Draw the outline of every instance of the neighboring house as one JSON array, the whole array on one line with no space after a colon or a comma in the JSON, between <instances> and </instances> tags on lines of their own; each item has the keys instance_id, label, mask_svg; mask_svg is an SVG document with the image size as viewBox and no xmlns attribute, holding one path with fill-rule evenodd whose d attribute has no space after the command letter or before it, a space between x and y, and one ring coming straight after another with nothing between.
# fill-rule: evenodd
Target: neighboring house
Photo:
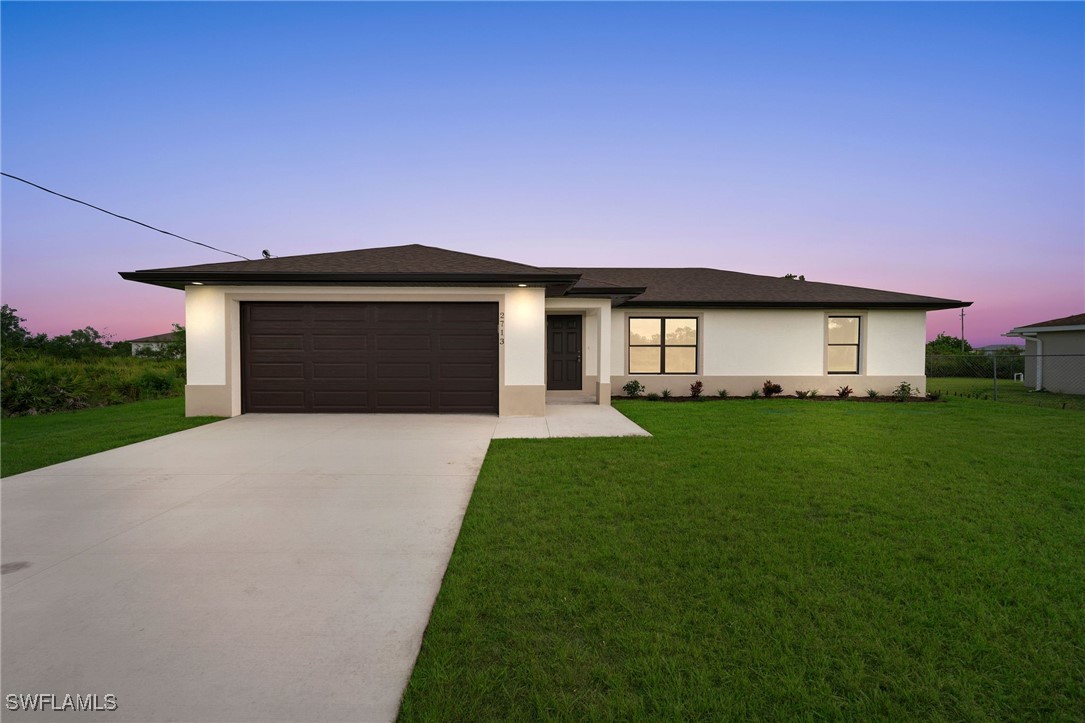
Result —
<instances>
[{"instance_id":1,"label":"neighboring house","mask_svg":"<svg viewBox=\"0 0 1085 723\"><path fill-rule=\"evenodd\" d=\"M748 394L770 378L788 390L817 389L826 394L846 385L860 392L872 387L884 393L905 381L924 391L925 312L967 306L970 302L702 268L543 268L420 245L391 247L128 272L122 278L186 291L187 367L186 413L231 416L247 412L442 412L544 415L547 396L581 396L603 405L632 378L653 391L685 395L691 383L702 379L707 393Z\"/></svg>"},{"instance_id":2,"label":"neighboring house","mask_svg":"<svg viewBox=\"0 0 1085 723\"><path fill-rule=\"evenodd\" d=\"M975 351L986 355L1014 354L1022 350L1022 346L1017 344L992 344L976 348Z\"/></svg>"},{"instance_id":3,"label":"neighboring house","mask_svg":"<svg viewBox=\"0 0 1085 723\"><path fill-rule=\"evenodd\" d=\"M1014 328L1004 336L1025 338L1025 365L1024 380L1026 385L1038 390L1074 394L1085 394L1085 313Z\"/></svg>"},{"instance_id":4,"label":"neighboring house","mask_svg":"<svg viewBox=\"0 0 1085 723\"><path fill-rule=\"evenodd\" d=\"M157 351L163 349L168 344L174 340L174 332L167 332L169 333L160 334L129 340L132 355L135 356L139 352L143 350L152 350Z\"/></svg>"}]
</instances>

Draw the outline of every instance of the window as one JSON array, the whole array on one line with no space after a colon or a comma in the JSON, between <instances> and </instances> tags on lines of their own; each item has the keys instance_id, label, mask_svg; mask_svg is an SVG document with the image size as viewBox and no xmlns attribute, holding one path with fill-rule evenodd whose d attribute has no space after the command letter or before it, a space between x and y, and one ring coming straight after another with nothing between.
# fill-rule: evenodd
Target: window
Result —
<instances>
[{"instance_id":1,"label":"window","mask_svg":"<svg viewBox=\"0 0 1085 723\"><path fill-rule=\"evenodd\" d=\"M827 322L827 370L829 374L859 374L860 316L829 316Z\"/></svg>"},{"instance_id":2,"label":"window","mask_svg":"<svg viewBox=\"0 0 1085 723\"><path fill-rule=\"evenodd\" d=\"M638 317L629 319L629 374L697 374L698 318L687 318Z\"/></svg>"}]
</instances>

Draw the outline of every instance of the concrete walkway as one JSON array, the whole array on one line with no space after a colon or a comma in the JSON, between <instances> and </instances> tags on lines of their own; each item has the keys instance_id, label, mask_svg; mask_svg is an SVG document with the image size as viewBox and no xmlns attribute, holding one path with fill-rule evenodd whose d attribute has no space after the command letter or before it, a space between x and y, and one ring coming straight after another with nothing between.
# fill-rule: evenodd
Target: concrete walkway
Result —
<instances>
[{"instance_id":1,"label":"concrete walkway","mask_svg":"<svg viewBox=\"0 0 1085 723\"><path fill-rule=\"evenodd\" d=\"M4 720L380 721L394 718L491 436L515 436L518 421L485 416L373 415L248 415L4 479L2 483L2 668L3 694L54 693L60 705L65 694L115 694L118 709L101 713L4 713ZM584 411L537 422L525 436L580 435L596 420L595 434L631 433L624 417L608 407L584 407Z\"/></svg>"}]
</instances>

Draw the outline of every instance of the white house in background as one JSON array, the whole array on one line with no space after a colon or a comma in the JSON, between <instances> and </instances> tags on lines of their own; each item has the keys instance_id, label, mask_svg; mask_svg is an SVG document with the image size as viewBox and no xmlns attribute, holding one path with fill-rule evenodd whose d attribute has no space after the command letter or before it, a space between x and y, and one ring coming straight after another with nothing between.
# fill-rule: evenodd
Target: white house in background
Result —
<instances>
[{"instance_id":1,"label":"white house in background","mask_svg":"<svg viewBox=\"0 0 1085 723\"><path fill-rule=\"evenodd\" d=\"M174 340L174 332L166 332L168 333L154 335L130 340L132 356L136 356L140 351L149 350L158 351Z\"/></svg>"},{"instance_id":2,"label":"white house in background","mask_svg":"<svg viewBox=\"0 0 1085 723\"><path fill-rule=\"evenodd\" d=\"M658 393L666 388L680 396L698 379L711 394L720 389L746 395L770 378L788 390L817 388L825 392L844 386L887 392L904 380L924 392L925 312L967 306L971 302L702 268L544 268L421 245L400 246L120 273L126 279L186 291L187 367L186 410L189 415L236 415L249 412L416 412L544 415L547 399L565 395L605 405L632 378Z\"/></svg>"},{"instance_id":3,"label":"white house in background","mask_svg":"<svg viewBox=\"0 0 1085 723\"><path fill-rule=\"evenodd\" d=\"M1025 367L1024 378L1025 384L1037 390L1073 394L1085 394L1085 313L1081 313L1015 328L1003 336L1025 338Z\"/></svg>"}]
</instances>

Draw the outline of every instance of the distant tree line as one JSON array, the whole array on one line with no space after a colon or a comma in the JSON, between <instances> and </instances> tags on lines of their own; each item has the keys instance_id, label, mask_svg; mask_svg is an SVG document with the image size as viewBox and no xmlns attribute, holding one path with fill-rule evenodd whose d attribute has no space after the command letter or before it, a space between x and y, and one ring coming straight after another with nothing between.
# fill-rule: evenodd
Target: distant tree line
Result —
<instances>
[{"instance_id":1,"label":"distant tree line","mask_svg":"<svg viewBox=\"0 0 1085 723\"><path fill-rule=\"evenodd\" d=\"M126 341L114 342L109 334L104 334L90 326L74 330L67 334L50 337L44 333L34 334L23 326L26 319L18 315L18 310L5 304L0 309L0 353L5 359L29 356L45 356L63 359L92 359L132 355L131 343ZM181 325L173 324L173 339L154 348L145 348L138 351L136 356L157 359L183 359L185 354L185 330Z\"/></svg>"},{"instance_id":2,"label":"distant tree line","mask_svg":"<svg viewBox=\"0 0 1085 723\"><path fill-rule=\"evenodd\" d=\"M926 347L927 356L952 355L963 355L984 354L983 350L974 349L970 343L957 337L943 333L939 333L934 340L927 342ZM996 353L1000 356L1010 355L1018 356L1023 354L1023 347L1018 345L1007 345Z\"/></svg>"}]
</instances>

